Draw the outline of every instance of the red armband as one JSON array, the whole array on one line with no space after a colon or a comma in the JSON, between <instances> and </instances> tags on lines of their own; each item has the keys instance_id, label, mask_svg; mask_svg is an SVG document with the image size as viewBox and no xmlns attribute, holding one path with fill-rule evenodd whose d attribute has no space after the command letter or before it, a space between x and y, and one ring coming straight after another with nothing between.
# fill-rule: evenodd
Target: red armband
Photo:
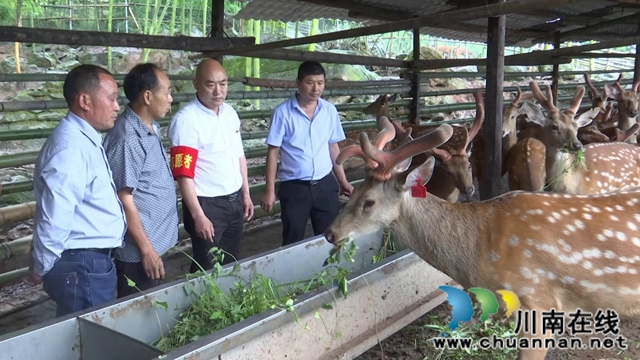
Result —
<instances>
[{"instance_id":1,"label":"red armband","mask_svg":"<svg viewBox=\"0 0 640 360\"><path fill-rule=\"evenodd\" d=\"M186 176L193 179L195 175L195 166L198 156L198 150L194 148L186 146L175 146L170 149L170 162L172 174L175 179L181 176Z\"/></svg>"}]
</instances>

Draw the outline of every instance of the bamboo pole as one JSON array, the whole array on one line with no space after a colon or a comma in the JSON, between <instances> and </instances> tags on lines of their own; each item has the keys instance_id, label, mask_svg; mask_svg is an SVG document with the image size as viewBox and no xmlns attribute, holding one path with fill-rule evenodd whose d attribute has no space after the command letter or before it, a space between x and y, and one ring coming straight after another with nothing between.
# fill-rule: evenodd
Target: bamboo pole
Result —
<instances>
[{"instance_id":1,"label":"bamboo pole","mask_svg":"<svg viewBox=\"0 0 640 360\"><path fill-rule=\"evenodd\" d=\"M35 202L30 202L21 204L8 206L0 208L0 226L7 224L10 224L15 222L27 220L33 217L35 210L36 206Z\"/></svg>"},{"instance_id":2,"label":"bamboo pole","mask_svg":"<svg viewBox=\"0 0 640 360\"><path fill-rule=\"evenodd\" d=\"M242 55L261 50L289 47L293 46L325 42L340 39L352 38L417 28L444 23L457 23L467 20L471 20L525 11L529 11L578 2L583 0L513 0L494 4L485 4L475 7L432 14L404 20L377 25L323 34L301 38L278 41L257 45L240 46L220 51L215 55Z\"/></svg>"},{"instance_id":3,"label":"bamboo pole","mask_svg":"<svg viewBox=\"0 0 640 360\"><path fill-rule=\"evenodd\" d=\"M67 109L68 107L65 100L36 100L34 101L16 101L0 102L0 112L27 110L40 110ZM396 87L346 88L325 89L323 96L327 97L333 96L379 95L385 93L407 93L411 86L398 86ZM296 90L292 89L290 90L245 91L237 92L229 92L227 96L227 100L251 99L276 99L289 98L295 94ZM182 93L173 95L173 102L187 102L195 99L195 93L189 94ZM125 96L118 97L118 102L121 106L129 103Z\"/></svg>"}]
</instances>

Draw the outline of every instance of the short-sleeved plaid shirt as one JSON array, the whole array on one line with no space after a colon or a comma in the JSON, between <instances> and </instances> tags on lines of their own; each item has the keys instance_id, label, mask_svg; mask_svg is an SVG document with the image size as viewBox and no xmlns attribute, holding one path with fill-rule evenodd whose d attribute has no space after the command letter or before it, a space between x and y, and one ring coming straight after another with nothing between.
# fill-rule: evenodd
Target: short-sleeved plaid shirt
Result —
<instances>
[{"instance_id":1,"label":"short-sleeved plaid shirt","mask_svg":"<svg viewBox=\"0 0 640 360\"><path fill-rule=\"evenodd\" d=\"M179 224L177 194L166 151L161 143L160 126L154 121L152 125L153 132L145 125L139 117L130 107L126 106L125 110L119 116L113 129L108 132L104 140L103 144L113 175L113 180L118 190L127 187L132 188L134 200L144 229L155 250L160 255L177 244L178 239L178 228ZM125 237L125 247L115 250L115 259L126 262L141 262L140 252L128 232Z\"/></svg>"}]
</instances>

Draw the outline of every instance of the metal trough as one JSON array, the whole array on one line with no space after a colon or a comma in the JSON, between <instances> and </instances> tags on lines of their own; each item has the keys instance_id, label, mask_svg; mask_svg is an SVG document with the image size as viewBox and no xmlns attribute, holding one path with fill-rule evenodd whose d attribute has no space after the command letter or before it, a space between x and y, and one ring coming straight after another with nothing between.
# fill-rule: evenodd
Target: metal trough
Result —
<instances>
[{"instance_id":1,"label":"metal trough","mask_svg":"<svg viewBox=\"0 0 640 360\"><path fill-rule=\"evenodd\" d=\"M263 312L165 354L151 345L176 324L179 316L197 298L184 290L186 280L176 280L146 294L133 295L102 306L43 323L0 337L0 359L83 360L110 359L144 360L157 359L262 359L352 359L440 304L447 296L436 288L440 285L453 283L450 278L433 268L407 248L372 265L372 259L383 246L383 231L360 236L355 242L359 246L352 263L343 261L340 266L351 271L348 277L348 297L344 298L335 285L328 285L300 296L294 305L299 322L291 311L275 309ZM310 278L325 268L324 264L333 247L320 235L289 246L260 254L240 261L239 277L247 278L255 274L273 278L282 284ZM238 279L234 277L220 277L217 282L225 293ZM187 281L200 292L205 288L202 277ZM166 309L154 305L155 301L168 303ZM234 265L230 264L223 269L230 273ZM330 304L333 309L324 309L324 304Z\"/></svg>"}]
</instances>

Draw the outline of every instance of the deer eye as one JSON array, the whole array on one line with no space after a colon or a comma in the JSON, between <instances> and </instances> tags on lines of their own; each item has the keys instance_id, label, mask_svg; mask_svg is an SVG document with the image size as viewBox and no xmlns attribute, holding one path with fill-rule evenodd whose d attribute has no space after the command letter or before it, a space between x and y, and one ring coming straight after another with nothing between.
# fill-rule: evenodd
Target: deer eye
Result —
<instances>
[{"instance_id":1,"label":"deer eye","mask_svg":"<svg viewBox=\"0 0 640 360\"><path fill-rule=\"evenodd\" d=\"M557 131L559 129L558 125L554 124L552 126L551 124L551 129L555 131Z\"/></svg>"},{"instance_id":2,"label":"deer eye","mask_svg":"<svg viewBox=\"0 0 640 360\"><path fill-rule=\"evenodd\" d=\"M373 200L365 200L363 205L363 209L367 210L368 209L372 207L375 203L375 201Z\"/></svg>"}]
</instances>

